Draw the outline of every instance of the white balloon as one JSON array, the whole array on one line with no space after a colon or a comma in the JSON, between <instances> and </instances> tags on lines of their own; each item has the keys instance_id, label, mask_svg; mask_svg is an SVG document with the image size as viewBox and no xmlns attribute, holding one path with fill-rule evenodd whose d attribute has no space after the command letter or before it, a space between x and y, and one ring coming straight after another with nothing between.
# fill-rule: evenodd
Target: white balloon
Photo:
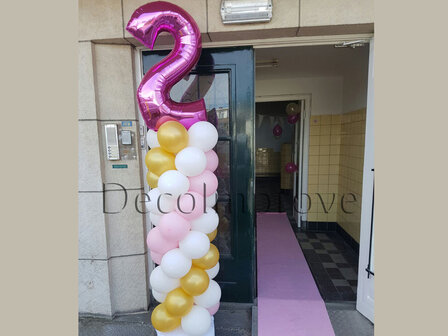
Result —
<instances>
[{"instance_id":1,"label":"white balloon","mask_svg":"<svg viewBox=\"0 0 448 336\"><path fill-rule=\"evenodd\" d=\"M152 292L154 298L160 303L162 303L165 299L167 295L167 293L160 292L156 290L153 289Z\"/></svg>"},{"instance_id":2,"label":"white balloon","mask_svg":"<svg viewBox=\"0 0 448 336\"><path fill-rule=\"evenodd\" d=\"M170 277L165 273L161 267L162 266L158 266L151 272L150 279L151 288L157 291L158 292L167 293L174 289L178 287L180 287L180 280L172 277Z\"/></svg>"},{"instance_id":3,"label":"white balloon","mask_svg":"<svg viewBox=\"0 0 448 336\"><path fill-rule=\"evenodd\" d=\"M194 296L194 303L205 308L209 308L213 306L219 302L221 297L221 289L217 282L213 280L210 280L209 286L206 291L202 294L198 296Z\"/></svg>"},{"instance_id":4,"label":"white balloon","mask_svg":"<svg viewBox=\"0 0 448 336\"><path fill-rule=\"evenodd\" d=\"M178 153L175 158L175 165L178 171L187 176L196 176L202 173L205 169L207 162L205 154L202 150L196 147L186 147Z\"/></svg>"},{"instance_id":5,"label":"white balloon","mask_svg":"<svg viewBox=\"0 0 448 336\"><path fill-rule=\"evenodd\" d=\"M203 214L199 217L191 221L191 229L197 231L204 232L202 233L208 234L214 231L217 227L219 223L219 217L215 210L211 208L207 207L205 213Z\"/></svg>"},{"instance_id":6,"label":"white balloon","mask_svg":"<svg viewBox=\"0 0 448 336\"><path fill-rule=\"evenodd\" d=\"M176 170L168 170L162 174L159 178L158 183L158 188L161 193L171 194L176 200L178 196L187 192L190 186L190 183L187 177L178 171Z\"/></svg>"},{"instance_id":7,"label":"white balloon","mask_svg":"<svg viewBox=\"0 0 448 336\"><path fill-rule=\"evenodd\" d=\"M190 231L179 243L179 247L183 254L188 257L192 259L198 259L206 255L210 248L210 243L209 239L206 234L198 231Z\"/></svg>"},{"instance_id":8,"label":"white balloon","mask_svg":"<svg viewBox=\"0 0 448 336\"><path fill-rule=\"evenodd\" d=\"M152 188L148 193L149 201L147 198L147 204L148 202L150 212L160 216L164 214L169 212L174 211L176 204L176 198L170 195L162 194L159 188Z\"/></svg>"},{"instance_id":9,"label":"white balloon","mask_svg":"<svg viewBox=\"0 0 448 336\"><path fill-rule=\"evenodd\" d=\"M192 260L182 253L182 251L178 248L169 251L163 255L161 262L161 267L164 273L169 277L178 279L182 277L188 273L190 269L192 264Z\"/></svg>"},{"instance_id":10,"label":"white balloon","mask_svg":"<svg viewBox=\"0 0 448 336\"><path fill-rule=\"evenodd\" d=\"M151 223L155 226L157 226L159 222L160 221L161 215L153 214L155 213L150 213L150 217Z\"/></svg>"},{"instance_id":11,"label":"white balloon","mask_svg":"<svg viewBox=\"0 0 448 336\"><path fill-rule=\"evenodd\" d=\"M208 269L204 271L209 275L210 279L212 279L216 277L216 276L219 272L220 266L219 261L215 266L209 269Z\"/></svg>"},{"instance_id":12,"label":"white balloon","mask_svg":"<svg viewBox=\"0 0 448 336\"><path fill-rule=\"evenodd\" d=\"M218 133L214 125L205 121L201 121L194 124L190 127L188 131L189 137L189 146L191 146L199 148L205 152L210 150L215 147L218 139Z\"/></svg>"},{"instance_id":13,"label":"white balloon","mask_svg":"<svg viewBox=\"0 0 448 336\"><path fill-rule=\"evenodd\" d=\"M156 132L153 130L149 129L147 132L146 138L147 144L151 149L153 148L160 147L160 145L157 138L157 132Z\"/></svg>"},{"instance_id":14,"label":"white balloon","mask_svg":"<svg viewBox=\"0 0 448 336\"><path fill-rule=\"evenodd\" d=\"M181 318L181 325L184 332L189 335L194 336L199 336L203 335L210 329L211 323L211 316L209 312L204 307L194 305L188 314Z\"/></svg>"},{"instance_id":15,"label":"white balloon","mask_svg":"<svg viewBox=\"0 0 448 336\"><path fill-rule=\"evenodd\" d=\"M214 207L216 204L218 198L218 194L216 191L215 193L207 197L206 198L206 206L209 207Z\"/></svg>"}]
</instances>

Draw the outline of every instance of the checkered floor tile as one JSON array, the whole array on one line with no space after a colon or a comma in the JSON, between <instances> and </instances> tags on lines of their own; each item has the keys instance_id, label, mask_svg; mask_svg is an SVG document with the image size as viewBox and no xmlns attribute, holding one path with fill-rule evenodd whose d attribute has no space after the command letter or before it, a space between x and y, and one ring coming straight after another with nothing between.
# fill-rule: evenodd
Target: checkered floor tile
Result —
<instances>
[{"instance_id":1,"label":"checkered floor tile","mask_svg":"<svg viewBox=\"0 0 448 336\"><path fill-rule=\"evenodd\" d=\"M319 233L299 231L296 235L312 273L315 279L322 297L326 301L356 301L357 280L358 266L358 257L354 250L348 245L343 240L337 232L325 232Z\"/></svg>"}]
</instances>

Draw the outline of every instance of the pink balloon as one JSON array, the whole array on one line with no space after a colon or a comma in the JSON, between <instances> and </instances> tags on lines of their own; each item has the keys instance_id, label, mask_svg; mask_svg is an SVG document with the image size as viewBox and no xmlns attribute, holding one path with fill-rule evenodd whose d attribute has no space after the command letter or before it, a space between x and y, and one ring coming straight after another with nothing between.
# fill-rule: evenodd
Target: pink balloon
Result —
<instances>
[{"instance_id":1,"label":"pink balloon","mask_svg":"<svg viewBox=\"0 0 448 336\"><path fill-rule=\"evenodd\" d=\"M285 171L289 173L297 172L298 168L296 164L292 162L288 162L285 166Z\"/></svg>"},{"instance_id":2,"label":"pink balloon","mask_svg":"<svg viewBox=\"0 0 448 336\"><path fill-rule=\"evenodd\" d=\"M201 174L193 177L189 177L190 185L190 190L198 193L202 195L204 194L204 183L206 189L205 191L206 197L210 196L216 192L218 185L218 181L216 175L207 169Z\"/></svg>"},{"instance_id":3,"label":"pink balloon","mask_svg":"<svg viewBox=\"0 0 448 336\"><path fill-rule=\"evenodd\" d=\"M163 255L153 251L151 251L150 254L151 258L153 261L155 263L159 265L161 264L161 260L163 256Z\"/></svg>"},{"instance_id":4,"label":"pink balloon","mask_svg":"<svg viewBox=\"0 0 448 336\"><path fill-rule=\"evenodd\" d=\"M162 235L160 231L160 228L157 226L150 230L147 237L147 245L150 250L162 255L164 254L170 250L178 247L178 241L174 241L165 239Z\"/></svg>"},{"instance_id":5,"label":"pink balloon","mask_svg":"<svg viewBox=\"0 0 448 336\"><path fill-rule=\"evenodd\" d=\"M162 215L159 222L158 227L162 236L168 240L173 241L179 241L183 239L187 235L191 228L191 224L184 218L175 212L170 212L170 213Z\"/></svg>"},{"instance_id":6,"label":"pink balloon","mask_svg":"<svg viewBox=\"0 0 448 336\"><path fill-rule=\"evenodd\" d=\"M197 218L201 216L205 211L206 205L204 205L204 197L199 193L192 191L190 191L179 197L176 207L176 212L182 217L187 220L192 220Z\"/></svg>"},{"instance_id":7,"label":"pink balloon","mask_svg":"<svg viewBox=\"0 0 448 336\"><path fill-rule=\"evenodd\" d=\"M282 132L282 128L281 126L277 124L273 129L273 132L274 136L278 137L281 136Z\"/></svg>"},{"instance_id":8,"label":"pink balloon","mask_svg":"<svg viewBox=\"0 0 448 336\"><path fill-rule=\"evenodd\" d=\"M218 156L214 150L210 150L205 153L207 161L206 167L205 169L210 171L213 172L217 169L219 163L219 159Z\"/></svg>"},{"instance_id":9,"label":"pink balloon","mask_svg":"<svg viewBox=\"0 0 448 336\"><path fill-rule=\"evenodd\" d=\"M207 309L211 315L213 315L218 311L220 306L220 302L219 302L213 306L209 308L207 308Z\"/></svg>"},{"instance_id":10,"label":"pink balloon","mask_svg":"<svg viewBox=\"0 0 448 336\"><path fill-rule=\"evenodd\" d=\"M293 114L295 115L289 115L287 119L288 123L293 124L295 124L299 119L299 115L297 114Z\"/></svg>"},{"instance_id":11,"label":"pink balloon","mask_svg":"<svg viewBox=\"0 0 448 336\"><path fill-rule=\"evenodd\" d=\"M133 36L151 50L160 32L168 32L176 39L173 51L160 62L147 71L137 90L137 97L139 108L147 126L154 130L159 119L164 116L171 116L180 122L188 129L194 122L207 120L206 109L204 99L187 103L180 103L173 101L170 97L170 90L175 84L187 75L197 62L201 53L202 44L200 31L195 21L185 10L171 3L160 1L156 1L141 6L133 13L126 27Z\"/></svg>"}]
</instances>

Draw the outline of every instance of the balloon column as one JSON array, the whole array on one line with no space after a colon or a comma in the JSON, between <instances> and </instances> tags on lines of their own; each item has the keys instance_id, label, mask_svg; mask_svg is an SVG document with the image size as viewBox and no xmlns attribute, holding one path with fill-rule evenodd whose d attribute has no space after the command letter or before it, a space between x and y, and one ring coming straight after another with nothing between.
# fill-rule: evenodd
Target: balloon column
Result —
<instances>
[{"instance_id":1,"label":"balloon column","mask_svg":"<svg viewBox=\"0 0 448 336\"><path fill-rule=\"evenodd\" d=\"M214 278L219 272L219 252L215 245L211 243L216 236L219 217L213 208L216 204L218 180L214 173L218 165L218 155L213 151L218 139L218 132L212 124L206 121L206 111L203 99L194 102L179 103L172 101L169 95L171 87L192 69L200 56L201 48L201 37L197 25L191 16L181 8L170 3L158 1L143 5L134 12L127 26L127 30L151 50L159 33L163 31L171 33L175 39L174 50L165 58L146 73L136 93L140 110L148 127L147 142L151 148L144 159L148 169L147 180L150 187L148 207L154 228L148 233L147 244L153 261L159 265L151 272L150 281L153 297L161 303L154 309L151 318L152 324L159 334L200 336L210 332L212 316L217 312L222 291Z\"/></svg>"}]
</instances>

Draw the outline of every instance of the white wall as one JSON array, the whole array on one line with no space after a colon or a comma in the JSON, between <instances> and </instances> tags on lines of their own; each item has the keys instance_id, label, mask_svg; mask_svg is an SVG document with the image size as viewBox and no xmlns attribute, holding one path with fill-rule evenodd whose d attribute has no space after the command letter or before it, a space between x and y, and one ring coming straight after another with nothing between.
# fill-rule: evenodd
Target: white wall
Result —
<instances>
[{"instance_id":1,"label":"white wall","mask_svg":"<svg viewBox=\"0 0 448 336\"><path fill-rule=\"evenodd\" d=\"M281 152L281 145L284 143L292 143L293 137L294 126L288 123L286 117L283 117L283 126L280 122L279 124L282 128L283 131L281 136L277 138L274 136L272 131L274 126L271 123L269 116L265 116L260 126L256 125L256 148L272 148L276 152Z\"/></svg>"},{"instance_id":2,"label":"white wall","mask_svg":"<svg viewBox=\"0 0 448 336\"><path fill-rule=\"evenodd\" d=\"M355 63L349 68L344 77L343 86L343 91L342 112L345 113L358 110L366 107L367 101L367 90L368 68L368 57L366 53Z\"/></svg>"},{"instance_id":3,"label":"white wall","mask_svg":"<svg viewBox=\"0 0 448 336\"><path fill-rule=\"evenodd\" d=\"M292 72L292 76L288 78L274 78L275 74L275 69L257 69L256 76L256 86L255 88L256 96L290 94L312 94L312 106L311 110L313 115L332 114L338 114L342 113L343 89L343 77L294 77Z\"/></svg>"}]
</instances>

